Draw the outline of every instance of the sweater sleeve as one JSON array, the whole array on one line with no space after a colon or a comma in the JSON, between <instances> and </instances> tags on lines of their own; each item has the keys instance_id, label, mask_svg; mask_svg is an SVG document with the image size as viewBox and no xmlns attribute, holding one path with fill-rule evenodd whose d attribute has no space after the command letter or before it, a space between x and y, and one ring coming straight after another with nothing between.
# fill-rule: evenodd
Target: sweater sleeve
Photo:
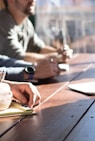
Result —
<instances>
[{"instance_id":1,"label":"sweater sleeve","mask_svg":"<svg viewBox=\"0 0 95 141\"><path fill-rule=\"evenodd\" d=\"M23 72L25 71L23 71L25 67L33 65L31 64L33 63L29 63L22 60L18 60L11 58L8 57L3 55L0 55L0 71L5 71L6 73L5 79L15 81L26 81L24 80L24 76Z\"/></svg>"},{"instance_id":2,"label":"sweater sleeve","mask_svg":"<svg viewBox=\"0 0 95 141\"><path fill-rule=\"evenodd\" d=\"M0 55L0 67L24 67L32 65L32 63L26 62L22 60L18 60L8 57L4 55Z\"/></svg>"},{"instance_id":3,"label":"sweater sleeve","mask_svg":"<svg viewBox=\"0 0 95 141\"><path fill-rule=\"evenodd\" d=\"M5 77L6 80L15 81L23 81L21 82L25 81L24 78L24 68L23 67L17 68L19 67L15 67L15 69L11 67L5 68L7 67L0 67L0 71L5 71L6 74Z\"/></svg>"}]
</instances>

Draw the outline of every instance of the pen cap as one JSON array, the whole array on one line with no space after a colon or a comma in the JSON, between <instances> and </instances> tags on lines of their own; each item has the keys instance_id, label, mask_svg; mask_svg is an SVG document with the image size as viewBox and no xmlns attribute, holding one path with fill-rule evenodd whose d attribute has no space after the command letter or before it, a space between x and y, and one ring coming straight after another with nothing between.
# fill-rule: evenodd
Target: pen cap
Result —
<instances>
[{"instance_id":1,"label":"pen cap","mask_svg":"<svg viewBox=\"0 0 95 141\"><path fill-rule=\"evenodd\" d=\"M4 110L8 108L10 105L12 101L12 93L10 87L7 83L4 83L0 82L0 110Z\"/></svg>"}]
</instances>

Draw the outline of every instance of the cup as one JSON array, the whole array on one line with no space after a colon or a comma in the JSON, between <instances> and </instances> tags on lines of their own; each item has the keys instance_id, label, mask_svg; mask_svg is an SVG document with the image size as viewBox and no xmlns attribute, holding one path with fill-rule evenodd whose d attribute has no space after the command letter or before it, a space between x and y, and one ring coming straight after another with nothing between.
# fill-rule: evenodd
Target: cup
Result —
<instances>
[{"instance_id":1,"label":"cup","mask_svg":"<svg viewBox=\"0 0 95 141\"><path fill-rule=\"evenodd\" d=\"M12 95L13 95L11 91L10 86L6 83L4 83L0 82L0 110L4 110L8 108L9 108L10 105L12 101Z\"/></svg>"}]
</instances>

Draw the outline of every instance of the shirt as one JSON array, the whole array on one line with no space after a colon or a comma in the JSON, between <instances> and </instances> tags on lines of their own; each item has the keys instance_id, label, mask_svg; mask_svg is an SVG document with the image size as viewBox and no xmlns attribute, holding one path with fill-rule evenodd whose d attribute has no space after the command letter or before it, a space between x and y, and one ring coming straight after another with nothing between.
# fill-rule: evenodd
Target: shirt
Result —
<instances>
[{"instance_id":1,"label":"shirt","mask_svg":"<svg viewBox=\"0 0 95 141\"><path fill-rule=\"evenodd\" d=\"M5 78L6 80L19 81L25 81L24 78L24 71L25 67L33 65L31 64L33 63L29 63L22 60L18 60L11 58L8 57L3 55L0 55L0 72L5 72L6 76L5 74Z\"/></svg>"},{"instance_id":2,"label":"shirt","mask_svg":"<svg viewBox=\"0 0 95 141\"><path fill-rule=\"evenodd\" d=\"M5 9L0 11L0 54L2 55L6 55L10 57L18 59L22 59L26 52L34 52L39 53L41 49L41 48L45 47L45 43L41 40L35 32L34 28L31 22L28 17L24 19L24 21L20 24L18 25L15 21L11 14L9 13L8 9Z\"/></svg>"}]
</instances>

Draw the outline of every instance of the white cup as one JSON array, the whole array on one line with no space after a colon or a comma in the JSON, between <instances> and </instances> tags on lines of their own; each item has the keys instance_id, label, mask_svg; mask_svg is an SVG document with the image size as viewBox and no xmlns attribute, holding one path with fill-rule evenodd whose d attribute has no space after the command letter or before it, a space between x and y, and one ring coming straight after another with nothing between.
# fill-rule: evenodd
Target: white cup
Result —
<instances>
[{"instance_id":1,"label":"white cup","mask_svg":"<svg viewBox=\"0 0 95 141\"><path fill-rule=\"evenodd\" d=\"M4 110L8 108L10 105L12 101L12 93L10 87L7 83L4 83L0 82L0 110Z\"/></svg>"}]
</instances>

